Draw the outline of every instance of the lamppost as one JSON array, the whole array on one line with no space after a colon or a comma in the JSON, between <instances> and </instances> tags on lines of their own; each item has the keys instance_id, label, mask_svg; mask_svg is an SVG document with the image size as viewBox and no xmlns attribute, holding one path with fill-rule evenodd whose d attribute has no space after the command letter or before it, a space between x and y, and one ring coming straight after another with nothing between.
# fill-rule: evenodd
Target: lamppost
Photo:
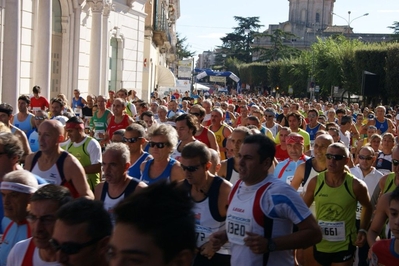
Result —
<instances>
[{"instance_id":1,"label":"lamppost","mask_svg":"<svg viewBox=\"0 0 399 266\"><path fill-rule=\"evenodd\" d=\"M362 15L351 20L351 11L348 11L348 19L345 18L335 13L331 13L331 14L340 18L346 21L347 23L348 38L350 36L351 32L351 24L353 21L362 17L368 16L369 14L370 13L366 13Z\"/></svg>"},{"instance_id":2,"label":"lamppost","mask_svg":"<svg viewBox=\"0 0 399 266\"><path fill-rule=\"evenodd\" d=\"M247 57L247 62L245 63L250 63L250 61L252 61L250 57L251 55L250 56L250 51L249 47L250 49L249 41L250 43L249 36L250 32L251 32L249 28L248 28L244 30L245 33L247 38L246 39L246 50L248 54L247 55L248 59Z\"/></svg>"},{"instance_id":3,"label":"lamppost","mask_svg":"<svg viewBox=\"0 0 399 266\"><path fill-rule=\"evenodd\" d=\"M226 67L225 64L226 57L227 55L226 54L222 54L223 62L222 70L224 71Z\"/></svg>"}]
</instances>

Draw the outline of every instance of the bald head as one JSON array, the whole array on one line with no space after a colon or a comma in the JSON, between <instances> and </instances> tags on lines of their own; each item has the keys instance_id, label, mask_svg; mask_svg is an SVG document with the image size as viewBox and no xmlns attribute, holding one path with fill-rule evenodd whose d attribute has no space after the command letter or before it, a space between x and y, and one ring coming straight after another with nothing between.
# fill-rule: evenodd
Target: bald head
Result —
<instances>
[{"instance_id":1,"label":"bald head","mask_svg":"<svg viewBox=\"0 0 399 266\"><path fill-rule=\"evenodd\" d=\"M40 128L45 128L50 132L57 135L58 136L63 136L64 134L64 126L57 120L51 119L53 120L46 120L41 123L39 127Z\"/></svg>"},{"instance_id":2,"label":"bald head","mask_svg":"<svg viewBox=\"0 0 399 266\"><path fill-rule=\"evenodd\" d=\"M317 136L315 140L323 141L323 143L327 145L327 146L333 143L334 143L334 141L331 135L327 133L323 134L322 134L318 136Z\"/></svg>"}]
</instances>

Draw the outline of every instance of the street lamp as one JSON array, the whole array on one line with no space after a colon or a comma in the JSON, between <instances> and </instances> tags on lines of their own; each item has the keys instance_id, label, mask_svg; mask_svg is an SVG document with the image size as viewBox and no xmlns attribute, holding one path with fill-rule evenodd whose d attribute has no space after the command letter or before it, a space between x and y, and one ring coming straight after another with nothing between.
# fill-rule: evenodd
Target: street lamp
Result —
<instances>
[{"instance_id":1,"label":"street lamp","mask_svg":"<svg viewBox=\"0 0 399 266\"><path fill-rule=\"evenodd\" d=\"M223 62L223 71L226 67L225 66L225 60L227 55L226 54L222 54Z\"/></svg>"},{"instance_id":2,"label":"street lamp","mask_svg":"<svg viewBox=\"0 0 399 266\"><path fill-rule=\"evenodd\" d=\"M250 60L250 51L249 47L250 49L249 41L250 43L249 36L250 32L251 32L249 28L246 28L244 31L247 37L246 40L246 50L248 54L246 55L248 56L246 64L247 63L251 63L249 62L253 60Z\"/></svg>"},{"instance_id":3,"label":"street lamp","mask_svg":"<svg viewBox=\"0 0 399 266\"><path fill-rule=\"evenodd\" d=\"M331 14L336 16L346 21L348 26L347 31L348 29L348 38L350 35L351 27L351 23L355 20L369 15L369 13L366 13L362 15L351 20L351 11L348 11L348 19L345 18L335 13L331 13Z\"/></svg>"}]
</instances>

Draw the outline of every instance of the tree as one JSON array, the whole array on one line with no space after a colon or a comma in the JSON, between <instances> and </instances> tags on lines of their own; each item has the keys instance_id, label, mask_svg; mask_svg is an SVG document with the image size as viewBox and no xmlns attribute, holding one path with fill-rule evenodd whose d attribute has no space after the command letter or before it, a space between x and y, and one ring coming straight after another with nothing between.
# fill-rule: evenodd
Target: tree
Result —
<instances>
[{"instance_id":1,"label":"tree","mask_svg":"<svg viewBox=\"0 0 399 266\"><path fill-rule=\"evenodd\" d=\"M255 36L258 38L267 38L271 44L270 48L259 47L253 48L258 52L259 56L258 61L273 61L297 56L301 53L299 50L287 44L291 44L296 37L294 34L284 31L280 29L276 29L271 34L259 33Z\"/></svg>"},{"instance_id":2,"label":"tree","mask_svg":"<svg viewBox=\"0 0 399 266\"><path fill-rule=\"evenodd\" d=\"M219 55L225 54L227 58L235 58L243 62L248 63L252 62L252 57L253 49L251 46L253 43L255 35L263 25L259 24L259 17L251 17L243 18L245 17L234 16L234 20L238 22L238 26L233 28L235 30L231 33L227 33L226 36L221 38L223 44L218 48L220 51ZM225 60L220 56L216 58L216 64L220 64L223 63L219 60Z\"/></svg>"},{"instance_id":3,"label":"tree","mask_svg":"<svg viewBox=\"0 0 399 266\"><path fill-rule=\"evenodd\" d=\"M394 35L393 37L395 40L399 40L399 21L395 21L392 26L388 26L388 28L393 29L394 33L393 31Z\"/></svg>"},{"instance_id":4,"label":"tree","mask_svg":"<svg viewBox=\"0 0 399 266\"><path fill-rule=\"evenodd\" d=\"M189 51L189 47L187 43L186 45L187 38L185 37L180 38L179 33L176 33L177 42L176 43L176 53L177 59L181 60L181 59L185 58L189 58L194 56L195 52Z\"/></svg>"}]
</instances>

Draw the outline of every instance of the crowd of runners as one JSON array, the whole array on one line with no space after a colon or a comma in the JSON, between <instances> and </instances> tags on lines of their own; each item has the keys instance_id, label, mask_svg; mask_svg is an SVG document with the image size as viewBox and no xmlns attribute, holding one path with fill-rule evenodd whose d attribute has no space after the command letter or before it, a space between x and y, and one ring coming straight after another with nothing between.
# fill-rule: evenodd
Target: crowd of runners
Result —
<instances>
[{"instance_id":1,"label":"crowd of runners","mask_svg":"<svg viewBox=\"0 0 399 266\"><path fill-rule=\"evenodd\" d=\"M1 226L0 265L87 265L193 265L197 266L252 265L399 265L399 222L399 154L397 134L399 123L399 108L387 106L365 107L358 103L332 102L248 94L231 95L211 94L205 98L194 92L159 94L155 91L149 101L142 100L134 90L109 91L107 95L88 95L83 98L77 89L70 98L62 94L50 100L40 96L40 86L34 86L31 95L20 95L17 106L0 103L0 128Z\"/></svg>"}]
</instances>

